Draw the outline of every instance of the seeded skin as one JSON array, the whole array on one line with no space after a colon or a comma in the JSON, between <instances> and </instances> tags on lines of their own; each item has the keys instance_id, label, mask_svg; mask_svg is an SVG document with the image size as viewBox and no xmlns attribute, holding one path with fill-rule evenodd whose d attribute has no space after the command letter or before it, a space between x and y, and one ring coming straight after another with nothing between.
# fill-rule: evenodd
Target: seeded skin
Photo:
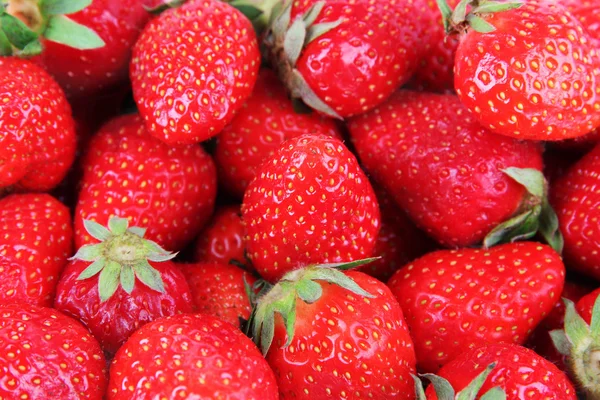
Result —
<instances>
[{"instance_id":1,"label":"seeded skin","mask_svg":"<svg viewBox=\"0 0 600 400\"><path fill-rule=\"evenodd\" d=\"M118 352L111 365L107 400L114 400L178 398L228 400L278 400L275 376L257 348L240 330L211 316L200 314L180 315L161 319L145 326L136 332Z\"/></svg>"},{"instance_id":2,"label":"seeded skin","mask_svg":"<svg viewBox=\"0 0 600 400\"><path fill-rule=\"evenodd\" d=\"M579 315L585 320L587 324L591 323L593 307L597 299L600 294L600 289L597 289L592 292L587 294L577 301L576 305L576 309ZM562 329L562 327L559 328Z\"/></svg>"},{"instance_id":3,"label":"seeded skin","mask_svg":"<svg viewBox=\"0 0 600 400\"><path fill-rule=\"evenodd\" d=\"M225 206L217 210L206 227L200 234L195 246L195 259L199 262L211 262L227 264L234 260L245 265L246 261L245 256L244 227L241 217L240 205L234 205L232 206Z\"/></svg>"},{"instance_id":4,"label":"seeded skin","mask_svg":"<svg viewBox=\"0 0 600 400\"><path fill-rule=\"evenodd\" d=\"M434 372L467 350L489 343L503 342L519 344L524 343L531 332L553 308L556 302L560 300L565 278L565 269L559 255L548 246L532 242L520 242L493 247L488 250L472 249L442 250L428 254L396 272L388 284L403 310L413 338L419 367L425 372Z\"/></svg>"}]
</instances>

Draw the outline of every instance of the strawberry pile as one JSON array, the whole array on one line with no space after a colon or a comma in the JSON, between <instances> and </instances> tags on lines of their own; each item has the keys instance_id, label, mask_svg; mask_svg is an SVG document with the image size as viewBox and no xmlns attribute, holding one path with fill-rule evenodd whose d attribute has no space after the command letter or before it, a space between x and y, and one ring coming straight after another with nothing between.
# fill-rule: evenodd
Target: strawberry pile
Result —
<instances>
[{"instance_id":1,"label":"strawberry pile","mask_svg":"<svg viewBox=\"0 0 600 400\"><path fill-rule=\"evenodd\" d=\"M341 399L469 400L600 400L600 1L587 0L0 0L0 400Z\"/></svg>"}]
</instances>

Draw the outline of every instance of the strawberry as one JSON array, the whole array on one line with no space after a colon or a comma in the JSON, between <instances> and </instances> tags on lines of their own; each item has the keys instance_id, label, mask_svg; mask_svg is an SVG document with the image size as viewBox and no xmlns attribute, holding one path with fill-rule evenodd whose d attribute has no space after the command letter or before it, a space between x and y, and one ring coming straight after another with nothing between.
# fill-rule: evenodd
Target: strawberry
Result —
<instances>
[{"instance_id":1,"label":"strawberry","mask_svg":"<svg viewBox=\"0 0 600 400\"><path fill-rule=\"evenodd\" d=\"M370 256L373 252L380 225L380 215L377 200L370 184L353 155L340 140L322 135L306 134L286 141L274 155L267 159L247 189L242 206L242 216L246 226L248 255L257 271L266 280L274 282L291 270L315 263L335 263L354 260Z\"/></svg>"},{"instance_id":2,"label":"strawberry","mask_svg":"<svg viewBox=\"0 0 600 400\"><path fill-rule=\"evenodd\" d=\"M537 144L521 142L493 134L481 127L461 104L456 96L400 91L377 109L349 121L350 134L363 165L376 181L384 187L396 201L421 228L443 245L454 247L466 247L483 241L488 246L499 242L532 237L538 229L557 250L562 246L556 224L540 224L540 221L552 220L553 212L546 199L546 185L543 178L541 149Z\"/></svg>"},{"instance_id":3,"label":"strawberry","mask_svg":"<svg viewBox=\"0 0 600 400\"><path fill-rule=\"evenodd\" d=\"M0 191L14 185L18 190L37 191L47 191L58 185L65 176L75 157L76 142L75 127L70 107L63 92L55 81L39 67L28 61L12 57L0 57Z\"/></svg>"},{"instance_id":4,"label":"strawberry","mask_svg":"<svg viewBox=\"0 0 600 400\"><path fill-rule=\"evenodd\" d=\"M251 305L245 288L245 284L252 286L256 280L251 274L233 265L213 263L200 263L196 264L185 264L180 267L189 284L197 311L203 314L211 315L238 327L240 326L240 319L248 320L251 310Z\"/></svg>"},{"instance_id":5,"label":"strawberry","mask_svg":"<svg viewBox=\"0 0 600 400\"><path fill-rule=\"evenodd\" d=\"M88 219L105 225L111 216L128 217L133 224L151 225L147 237L170 249L179 250L192 240L201 230L212 214L216 195L216 169L211 158L200 146L194 145L179 147L171 147L148 134L140 117L136 115L128 115L113 120L106 124L90 142L84 162L85 172L81 182L82 186L75 214L75 247L94 242L93 238L84 231L83 220Z\"/></svg>"},{"instance_id":6,"label":"strawberry","mask_svg":"<svg viewBox=\"0 0 600 400\"><path fill-rule=\"evenodd\" d=\"M155 243L144 238L145 229L128 225L128 219L113 217L108 222L109 229L89 220L83 222L89 234L101 242L81 247L67 266L58 284L54 307L60 311L79 320L91 331L108 355L113 355L132 333L141 326L158 318L179 313L193 312L193 306L190 290L184 276L171 260L176 254L167 252Z\"/></svg>"},{"instance_id":7,"label":"strawberry","mask_svg":"<svg viewBox=\"0 0 600 400\"><path fill-rule=\"evenodd\" d=\"M7 303L31 304L48 307L52 305L56 284L72 250L73 233L70 213L67 207L49 195L45 194L14 194L0 200L0 236L3 240L0 244L0 302Z\"/></svg>"},{"instance_id":8,"label":"strawberry","mask_svg":"<svg viewBox=\"0 0 600 400\"><path fill-rule=\"evenodd\" d=\"M355 271L343 272L333 267L344 269L359 266L370 260L365 260L342 265L316 265L293 271L285 275L282 280L259 298L251 319L252 335L261 348L277 377L281 399L369 398L382 399L392 398L413 399L411 374L415 372L415 357L413 345L401 308L388 288L381 282L363 273Z\"/></svg>"},{"instance_id":9,"label":"strawberry","mask_svg":"<svg viewBox=\"0 0 600 400\"><path fill-rule=\"evenodd\" d=\"M181 315L160 319L143 327L133 334L117 354L111 365L109 386L107 400L113 400L179 398L192 399L221 399L274 400L278 399L277 388L274 375L256 347L242 332L230 325L208 315L197 314L195 315Z\"/></svg>"},{"instance_id":10,"label":"strawberry","mask_svg":"<svg viewBox=\"0 0 600 400\"><path fill-rule=\"evenodd\" d=\"M593 0L560 0L559 3L563 5L579 20L586 30L589 35L591 47L597 51L600 47L600 14L598 11L598 3Z\"/></svg>"},{"instance_id":11,"label":"strawberry","mask_svg":"<svg viewBox=\"0 0 600 400\"><path fill-rule=\"evenodd\" d=\"M300 99L307 105L323 114L340 119L365 112L378 105L409 79L417 67L421 50L421 38L427 26L422 14L426 7L422 0L406 1L337 0L333 1L302 0L290 2L274 13L273 23L267 31L264 40L271 61L293 98Z\"/></svg>"},{"instance_id":12,"label":"strawberry","mask_svg":"<svg viewBox=\"0 0 600 400\"><path fill-rule=\"evenodd\" d=\"M283 87L277 82L277 78L271 70L263 69L260 73L256 86L252 95L246 102L232 122L222 132L217 138L217 143L215 153L215 160L219 169L220 182L234 195L242 197L250 181L254 178L264 159L271 157L285 140L304 134L324 134L341 138L339 130L334 121L314 113L304 114L296 113Z\"/></svg>"},{"instance_id":13,"label":"strawberry","mask_svg":"<svg viewBox=\"0 0 600 400\"><path fill-rule=\"evenodd\" d=\"M0 399L46 399L75 400L102 400L106 387L106 363L99 345L84 327L72 319L52 309L38 306L22 304L1 304L0 309L0 347L2 351L0 358L0 375L2 383L0 387Z\"/></svg>"},{"instance_id":14,"label":"strawberry","mask_svg":"<svg viewBox=\"0 0 600 400\"><path fill-rule=\"evenodd\" d=\"M563 289L565 270L559 255L547 246L531 242L520 242L497 246L488 250L470 249L436 251L417 260L396 272L387 284L403 308L415 343L418 365L423 371L434 372L467 350L489 343L504 342L523 344L531 332L553 308Z\"/></svg>"},{"instance_id":15,"label":"strawberry","mask_svg":"<svg viewBox=\"0 0 600 400\"><path fill-rule=\"evenodd\" d=\"M167 143L191 144L205 140L217 134L229 123L251 93L256 80L260 63L260 57L257 40L251 23L243 14L228 4L215 0L191 0L178 8L170 8L148 23L135 45L130 70L134 96L149 133Z\"/></svg>"},{"instance_id":16,"label":"strawberry","mask_svg":"<svg viewBox=\"0 0 600 400\"><path fill-rule=\"evenodd\" d=\"M543 140L560 140L581 136L600 126L600 58L596 54L590 42L590 36L579 21L561 5L549 0L529 0L525 3L508 2L488 3L481 1L463 0L454 12L446 5L442 9L447 30L466 32L461 36L455 59L455 89L462 102L484 126L497 133L522 139ZM473 7L466 13L463 4L472 3Z\"/></svg>"}]
</instances>

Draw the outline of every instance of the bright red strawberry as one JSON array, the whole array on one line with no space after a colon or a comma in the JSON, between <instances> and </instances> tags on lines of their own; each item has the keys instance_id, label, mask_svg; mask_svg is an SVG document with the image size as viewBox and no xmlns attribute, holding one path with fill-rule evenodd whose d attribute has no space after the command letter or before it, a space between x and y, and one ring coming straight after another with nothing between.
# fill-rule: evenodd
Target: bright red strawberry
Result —
<instances>
[{"instance_id":1,"label":"bright red strawberry","mask_svg":"<svg viewBox=\"0 0 600 400\"><path fill-rule=\"evenodd\" d=\"M256 80L260 63L260 57L257 40L251 23L243 14L229 5L217 0L191 0L178 8L170 8L148 23L135 46L130 71L134 94L140 113L143 117L150 134L168 143L189 144L200 142L216 135L229 123L251 93Z\"/></svg>"},{"instance_id":2,"label":"bright red strawberry","mask_svg":"<svg viewBox=\"0 0 600 400\"><path fill-rule=\"evenodd\" d=\"M581 23L589 35L591 47L596 50L597 55L600 48L600 12L598 3L594 0L559 0L558 2L566 7Z\"/></svg>"},{"instance_id":3,"label":"bright red strawberry","mask_svg":"<svg viewBox=\"0 0 600 400\"><path fill-rule=\"evenodd\" d=\"M522 235L524 231L535 234L540 216L553 214L545 199L545 184L543 176L541 148L537 144L521 142L493 134L481 127L461 104L456 96L400 91L378 108L368 113L350 120L349 127L352 139L364 167L387 191L415 222L431 236L446 246L463 247L477 244L483 240L488 245ZM552 244L560 249L560 238L556 231L557 226L541 230ZM521 183L526 174L532 182L526 189Z\"/></svg>"},{"instance_id":4,"label":"bright red strawberry","mask_svg":"<svg viewBox=\"0 0 600 400\"><path fill-rule=\"evenodd\" d=\"M215 153L215 160L219 169L220 182L234 195L242 197L248 185L255 176L263 161L274 154L285 140L304 134L325 134L336 137L342 138L338 127L334 121L314 113L304 114L296 113L285 91L271 70L263 69L260 73L256 86L252 95L246 102L232 122L223 131L217 138L217 143Z\"/></svg>"},{"instance_id":5,"label":"bright red strawberry","mask_svg":"<svg viewBox=\"0 0 600 400\"><path fill-rule=\"evenodd\" d=\"M76 142L75 127L70 108L63 92L55 81L39 67L28 61L12 57L0 57L0 191L10 186L14 186L18 189L30 191L47 191L58 185L65 176L75 157Z\"/></svg>"},{"instance_id":6,"label":"bright red strawberry","mask_svg":"<svg viewBox=\"0 0 600 400\"><path fill-rule=\"evenodd\" d=\"M600 59L593 49L590 36L579 21L561 5L549 0L528 0L525 4L508 2L487 8L487 12L474 6L465 18L458 10L449 28L467 32L461 36L455 59L455 88L462 102L484 126L497 133L517 138L539 140L560 140L581 136L600 126Z\"/></svg>"},{"instance_id":7,"label":"bright red strawberry","mask_svg":"<svg viewBox=\"0 0 600 400\"><path fill-rule=\"evenodd\" d=\"M576 303L576 309L578 313L588 324L591 323L593 311L593 308L597 300L600 295L600 289L597 289L592 292L585 295L578 299L566 296L562 296ZM557 329L561 328L561 326L556 326Z\"/></svg>"},{"instance_id":8,"label":"bright red strawberry","mask_svg":"<svg viewBox=\"0 0 600 400\"><path fill-rule=\"evenodd\" d=\"M112 215L129 218L133 224L150 226L146 237L169 249L179 250L196 237L212 214L216 195L216 169L210 156L198 145L172 147L148 135L140 116L128 115L112 120L97 133L90 143L84 163L85 172L81 182L81 189L75 215L76 247L93 242L93 238L84 231L83 220L89 219L105 225Z\"/></svg>"},{"instance_id":9,"label":"bright red strawberry","mask_svg":"<svg viewBox=\"0 0 600 400\"><path fill-rule=\"evenodd\" d=\"M414 399L413 382L410 375L415 373L415 355L413 345L401 308L388 288L381 282L363 273L355 271L343 272L325 265L318 265L290 272L275 286L259 298L252 320L252 333L255 340L261 347L277 377L281 399L369 398L382 399L392 398L405 399ZM363 261L340 266L345 269L363 264Z\"/></svg>"},{"instance_id":10,"label":"bright red strawberry","mask_svg":"<svg viewBox=\"0 0 600 400\"><path fill-rule=\"evenodd\" d=\"M248 320L251 312L251 305L245 287L245 282L251 287L256 280L251 274L233 265L214 263L183 264L180 267L189 284L193 299L198 312L216 317L237 327L240 327L240 318Z\"/></svg>"},{"instance_id":11,"label":"bright red strawberry","mask_svg":"<svg viewBox=\"0 0 600 400\"><path fill-rule=\"evenodd\" d=\"M422 36L427 26L425 19L421 17L426 6L421 0L409 1L336 0L332 1L301 0L287 3L265 35L265 42L270 54L270 59L293 97L301 99L309 106L322 113L337 118L343 118L362 113L378 105L409 79L417 67L421 51Z\"/></svg>"},{"instance_id":12,"label":"bright red strawberry","mask_svg":"<svg viewBox=\"0 0 600 400\"><path fill-rule=\"evenodd\" d=\"M45 194L18 194L9 196L0 200L0 236L3 240L0 244L0 303L25 303L48 307L52 305L57 282L68 258L72 253L73 230L70 213L67 207L49 195Z\"/></svg>"},{"instance_id":13,"label":"bright red strawberry","mask_svg":"<svg viewBox=\"0 0 600 400\"><path fill-rule=\"evenodd\" d=\"M453 250L443 250L428 254L396 272L388 284L402 307L414 341L418 364L423 371L434 372L462 353L472 348L489 343L501 342L524 343L531 332L553 308L563 290L565 270L559 255L547 246L531 242L520 242L495 247L488 250L471 249Z\"/></svg>"},{"instance_id":14,"label":"bright red strawberry","mask_svg":"<svg viewBox=\"0 0 600 400\"><path fill-rule=\"evenodd\" d=\"M106 389L106 363L99 345L84 327L72 319L50 308L19 304L1 304L0 309L0 374L1 381L0 390L0 398L8 400L19 399L102 400Z\"/></svg>"},{"instance_id":15,"label":"bright red strawberry","mask_svg":"<svg viewBox=\"0 0 600 400\"><path fill-rule=\"evenodd\" d=\"M256 347L242 332L230 325L208 315L198 314L194 315L180 315L161 319L147 325L134 333L117 354L111 365L107 400L154 399L170 398L195 399L220 399L275 400L279 398L274 374Z\"/></svg>"},{"instance_id":16,"label":"bright red strawberry","mask_svg":"<svg viewBox=\"0 0 600 400\"><path fill-rule=\"evenodd\" d=\"M193 303L189 287L184 276L174 263L169 260L176 255L166 251L153 242L144 238L145 228L129 227L127 219L112 217L108 224L110 230L91 221L84 221L89 234L102 242L81 247L65 269L58 285L54 307L62 312L79 320L91 331L108 355L113 355L132 333L141 326L158 318L175 314L193 312Z\"/></svg>"},{"instance_id":17,"label":"bright red strawberry","mask_svg":"<svg viewBox=\"0 0 600 400\"><path fill-rule=\"evenodd\" d=\"M246 226L248 255L256 269L263 278L273 282L291 270L312 264L346 262L371 256L375 245L380 225L380 215L377 200L370 184L353 155L340 140L322 135L303 135L284 142L278 151L264 163L257 175L247 189L242 207L242 215Z\"/></svg>"}]
</instances>

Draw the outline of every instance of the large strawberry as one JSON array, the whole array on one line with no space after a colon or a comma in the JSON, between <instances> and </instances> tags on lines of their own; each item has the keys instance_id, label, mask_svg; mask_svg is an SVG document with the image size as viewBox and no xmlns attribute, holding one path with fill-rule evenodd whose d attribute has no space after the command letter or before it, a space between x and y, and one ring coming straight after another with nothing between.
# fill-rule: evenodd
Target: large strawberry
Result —
<instances>
[{"instance_id":1,"label":"large strawberry","mask_svg":"<svg viewBox=\"0 0 600 400\"><path fill-rule=\"evenodd\" d=\"M565 269L559 255L547 246L531 242L520 242L498 246L487 250L474 249L444 250L428 254L396 272L388 284L402 307L414 341L418 364L424 371L433 372L467 350L487 343L506 342L522 344L537 325L553 308L563 289Z\"/></svg>"},{"instance_id":2,"label":"large strawberry","mask_svg":"<svg viewBox=\"0 0 600 400\"><path fill-rule=\"evenodd\" d=\"M272 155L285 140L304 134L325 134L341 138L338 127L334 121L314 113L296 113L285 91L271 70L263 69L260 73L256 86L252 95L247 101L234 119L217 138L217 143L215 153L215 160L219 168L220 182L233 194L242 197L249 183L253 179L264 160Z\"/></svg>"},{"instance_id":3,"label":"large strawberry","mask_svg":"<svg viewBox=\"0 0 600 400\"><path fill-rule=\"evenodd\" d=\"M85 170L76 211L75 227L76 235L76 248L95 241L83 228L83 219L89 219L104 225L114 215L131 219L132 224L148 226L147 238L157 241L160 245L173 250L180 250L198 234L212 214L216 195L216 169L210 156L198 145L172 147L149 135L140 116L128 115L116 119L106 124L90 143L84 163Z\"/></svg>"},{"instance_id":4,"label":"large strawberry","mask_svg":"<svg viewBox=\"0 0 600 400\"><path fill-rule=\"evenodd\" d=\"M253 338L259 343L267 360L277 376L281 399L369 398L380 399L394 398L403 399L413 399L411 374L415 373L415 355L412 341L400 306L386 285L363 273L354 271L344 272L326 265L317 265L293 271L284 276L280 282L259 298L251 320ZM336 267L351 268L365 263L361 261Z\"/></svg>"},{"instance_id":5,"label":"large strawberry","mask_svg":"<svg viewBox=\"0 0 600 400\"><path fill-rule=\"evenodd\" d=\"M101 243L81 247L73 257L71 262L65 269L58 285L54 306L63 313L73 316L83 323L98 340L108 355L113 355L131 334L141 326L158 318L175 314L193 312L193 305L190 290L184 276L174 263L169 260L177 255L166 251L152 241L144 239L145 229L129 225L127 219L114 217L107 222L109 229L89 220L83 221L88 233Z\"/></svg>"},{"instance_id":6,"label":"large strawberry","mask_svg":"<svg viewBox=\"0 0 600 400\"><path fill-rule=\"evenodd\" d=\"M422 15L427 7L421 0L408 1L336 0L330 1L302 0L286 2L275 14L272 24L264 39L272 63L293 97L299 99L312 108L331 117L343 118L362 113L378 105L409 79L417 66L421 50L421 38L427 25Z\"/></svg>"},{"instance_id":7,"label":"large strawberry","mask_svg":"<svg viewBox=\"0 0 600 400\"><path fill-rule=\"evenodd\" d=\"M380 226L380 215L377 200L370 184L353 155L340 140L323 135L311 135L307 134L286 141L274 155L266 160L255 178L247 189L242 207L242 215L246 226L248 255L259 274L269 281L275 281L291 270L311 264L345 262L371 256Z\"/></svg>"},{"instance_id":8,"label":"large strawberry","mask_svg":"<svg viewBox=\"0 0 600 400\"><path fill-rule=\"evenodd\" d=\"M589 35L591 47L596 50L597 55L600 56L598 53L598 49L600 49L600 12L598 3L594 0L555 0L566 7L581 23Z\"/></svg>"},{"instance_id":9,"label":"large strawberry","mask_svg":"<svg viewBox=\"0 0 600 400\"><path fill-rule=\"evenodd\" d=\"M445 246L469 246L483 241L487 245L515 239L532 237L538 229L559 250L562 244L553 213L546 200L546 187L542 172L541 148L537 144L523 142L493 134L481 127L461 104L456 96L400 91L395 94L383 105L368 113L350 120L349 127L352 139L363 165L420 227Z\"/></svg>"},{"instance_id":10,"label":"large strawberry","mask_svg":"<svg viewBox=\"0 0 600 400\"><path fill-rule=\"evenodd\" d=\"M47 191L58 185L66 174L75 157L76 142L75 127L70 107L63 92L57 83L39 67L28 61L12 57L0 57L0 192L10 186L29 191Z\"/></svg>"},{"instance_id":11,"label":"large strawberry","mask_svg":"<svg viewBox=\"0 0 600 400\"><path fill-rule=\"evenodd\" d=\"M274 374L254 344L237 329L228 324L208 315L198 314L194 315L181 315L160 319L143 327L132 336L117 354L111 365L107 400L154 399L215 399L278 400L277 387Z\"/></svg>"},{"instance_id":12,"label":"large strawberry","mask_svg":"<svg viewBox=\"0 0 600 400\"><path fill-rule=\"evenodd\" d=\"M260 61L257 39L250 21L240 12L229 5L217 0L191 0L178 8L170 8L148 23L138 40L134 48L130 71L134 94L140 113L143 117L150 134L168 143L190 144L202 141L216 135L229 123L251 93L257 77Z\"/></svg>"},{"instance_id":13,"label":"large strawberry","mask_svg":"<svg viewBox=\"0 0 600 400\"><path fill-rule=\"evenodd\" d=\"M0 362L0 398L8 400L18 399L103 400L106 388L106 363L99 345L86 329L74 320L50 308L20 304L1 304L0 309Z\"/></svg>"},{"instance_id":14,"label":"large strawberry","mask_svg":"<svg viewBox=\"0 0 600 400\"><path fill-rule=\"evenodd\" d=\"M0 201L0 236L2 240L0 244L0 303L34 304L41 306L51 306L54 298L55 288L63 268L72 251L73 232L69 209L48 194L20 194L6 197Z\"/></svg>"}]
</instances>

